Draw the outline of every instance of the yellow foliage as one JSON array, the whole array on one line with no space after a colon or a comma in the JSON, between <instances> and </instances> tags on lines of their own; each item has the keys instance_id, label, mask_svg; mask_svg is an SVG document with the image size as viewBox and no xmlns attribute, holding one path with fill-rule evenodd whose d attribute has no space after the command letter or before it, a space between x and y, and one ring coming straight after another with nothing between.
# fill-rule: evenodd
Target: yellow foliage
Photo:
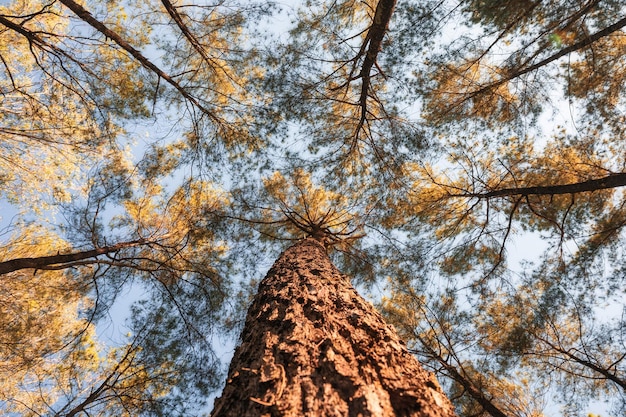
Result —
<instances>
[{"instance_id":1,"label":"yellow foliage","mask_svg":"<svg viewBox=\"0 0 626 417\"><path fill-rule=\"evenodd\" d=\"M438 238L446 238L483 227L489 222L494 225L501 221L501 227L508 228L507 221L513 210L516 219L523 219L526 227L540 229L549 229L562 222L562 217L567 212L567 219L581 223L611 206L612 202L610 197L614 190L601 190L573 195L568 194L542 195L534 194L521 198L514 192L525 188L573 184L607 176L609 172L606 168L612 164L593 150L594 141L569 142L566 137L556 137L539 150L534 149L530 143L513 138L500 144L497 148L477 143L454 142L450 144L448 161L442 162L436 168L428 164L406 163L403 169L413 182L410 191L403 200L391 203L395 208L392 218L386 219L388 225L402 225L407 217L415 216L431 224ZM509 190L511 194L497 197L488 197L488 193Z\"/></svg>"},{"instance_id":2,"label":"yellow foliage","mask_svg":"<svg viewBox=\"0 0 626 417\"><path fill-rule=\"evenodd\" d=\"M570 82L568 91L575 97L583 99L593 95L595 99L594 107L607 111L614 109L617 105L622 104L623 87L626 79L626 61L624 57L624 50L626 46L626 33L618 31L610 36L603 37L594 43L594 52L592 60L584 56L571 64L572 76L567 78ZM611 121L608 117L607 123Z\"/></svg>"},{"instance_id":3,"label":"yellow foliage","mask_svg":"<svg viewBox=\"0 0 626 417\"><path fill-rule=\"evenodd\" d=\"M477 117L492 121L503 122L512 120L517 112L516 108L519 104L519 99L511 89L510 83L499 83L499 80L506 76L505 71L499 66L488 63L485 57L475 59L468 59L467 61L439 68L439 70L431 75L436 84L435 88L428 96L426 106L426 117L431 120L441 119L445 120L469 116ZM482 88L489 88L477 94Z\"/></svg>"},{"instance_id":4,"label":"yellow foliage","mask_svg":"<svg viewBox=\"0 0 626 417\"><path fill-rule=\"evenodd\" d=\"M345 237L352 236L360 227L358 216L351 209L352 203L347 195L323 188L314 184L312 176L302 169L295 169L288 178L284 176L280 172L276 172L270 177L263 180L265 188L270 198L276 202L277 207L270 207L264 210L264 217L283 223L284 229L292 237L302 237L307 234L321 233L338 237ZM279 220L286 216L288 220Z\"/></svg>"},{"instance_id":5,"label":"yellow foliage","mask_svg":"<svg viewBox=\"0 0 626 417\"><path fill-rule=\"evenodd\" d=\"M0 180L0 194L14 203L40 210L48 207L43 203L60 202L67 203L72 192L76 192L84 177L80 170L100 155L104 133L93 116L93 107L89 106L74 92L65 88L53 77L48 76L42 71L41 66L51 65L51 57L33 49L26 38L12 30L3 30L0 34L0 51L4 64L0 73L0 131L0 172L5 173ZM53 3L43 9L40 1L19 0L7 6L0 6L0 14L7 16L22 16L33 15L23 27L37 32L49 44L60 46L69 27L69 19L63 14L59 4Z\"/></svg>"},{"instance_id":6,"label":"yellow foliage","mask_svg":"<svg viewBox=\"0 0 626 417\"><path fill-rule=\"evenodd\" d=\"M72 407L84 400L106 380L105 389L100 395L104 398L111 394L107 390L116 389L115 394L98 406L114 409L110 415L128 415L125 410L141 409L141 401L166 395L176 383L172 381L176 376L170 364L164 363L149 369L135 357L142 349L134 344L114 349L98 341L95 326L86 313L92 307L93 301L89 296L89 280L85 283L78 274L67 271L22 270L2 275L0 281L0 397L2 401L2 411L26 416L45 415L67 404ZM70 249L68 243L36 226L26 226L19 229L9 245L0 247L0 261L17 258L49 255L50 247L63 252Z\"/></svg>"},{"instance_id":7,"label":"yellow foliage","mask_svg":"<svg viewBox=\"0 0 626 417\"><path fill-rule=\"evenodd\" d=\"M161 185L151 182L142 183L143 194L136 199L123 201L127 213L118 219L138 227L137 233L144 239L151 239L155 238L179 240L190 233L194 227L194 223L202 219L205 213L214 213L228 204L228 198L226 194L208 182L200 181L195 181L177 189L170 198L164 199L164 191Z\"/></svg>"},{"instance_id":8,"label":"yellow foliage","mask_svg":"<svg viewBox=\"0 0 626 417\"><path fill-rule=\"evenodd\" d=\"M546 406L543 395L547 388L542 384L535 385L530 382L532 378L528 375L521 373L512 377L506 377L500 376L493 372L481 373L473 368L472 364L463 364L464 372L466 376L475 386L479 387L482 392L496 407L507 415L522 417L544 417L543 410ZM460 401L459 407L462 413L471 415L481 409L475 402L469 401ZM454 390L463 390L462 386L453 387Z\"/></svg>"},{"instance_id":9,"label":"yellow foliage","mask_svg":"<svg viewBox=\"0 0 626 417\"><path fill-rule=\"evenodd\" d=\"M140 64L109 42L76 37L76 29L67 9L57 2L45 2L33 0L16 0L5 6L0 6L0 14L40 38L41 42L31 42L23 35L14 30L0 31L0 52L3 64L0 68L0 170L0 196L23 208L29 207L40 212L57 203L69 203L73 195L80 193L81 184L86 183L88 170L104 157L116 151L115 137L123 132L118 118L144 116L148 114L145 106L147 91ZM148 41L148 31L145 25L129 25L123 14L114 14L107 21L107 25L137 41L136 46ZM114 7L114 2L107 2L107 7Z\"/></svg>"},{"instance_id":10,"label":"yellow foliage","mask_svg":"<svg viewBox=\"0 0 626 417\"><path fill-rule=\"evenodd\" d=\"M387 226L395 225L397 227L405 223L407 218L417 217L436 226L435 233L440 238L444 238L454 231L461 231L476 225L477 219L471 211L473 203L470 199L454 197L465 192L467 186L462 177L456 178L451 177L449 173L439 170L428 164L416 164L412 163L405 165L404 171L412 178L411 188L405 199L397 202L391 202L387 203L395 209L390 211L391 215L384 221Z\"/></svg>"},{"instance_id":11,"label":"yellow foliage","mask_svg":"<svg viewBox=\"0 0 626 417\"><path fill-rule=\"evenodd\" d=\"M115 227L132 230L133 234L150 243L141 247L136 255L139 260L140 269L147 273L149 277L158 279L165 284L171 283L187 272L212 274L213 265L212 259L218 258L226 252L227 246L216 233L212 224L229 203L229 196L210 183L202 181L191 181L178 188L168 197L160 185L146 180L141 186L143 194L136 198L124 201L125 212L114 218L113 223Z\"/></svg>"},{"instance_id":12,"label":"yellow foliage","mask_svg":"<svg viewBox=\"0 0 626 417\"><path fill-rule=\"evenodd\" d=\"M100 362L93 325L79 314L90 307L91 302L85 295L82 287L63 271L39 271L34 274L30 271L18 271L2 275L0 282L0 396L5 401L9 411L24 412L29 408L33 414L45 414L48 410L46 404L53 404L63 396L63 391L58 387L70 387L76 375L76 366L83 372L88 373L96 370ZM19 237L12 240L9 246L0 247L0 260L4 260L22 257L48 255L51 246L61 251L70 246L60 239L33 226L19 229Z\"/></svg>"}]
</instances>

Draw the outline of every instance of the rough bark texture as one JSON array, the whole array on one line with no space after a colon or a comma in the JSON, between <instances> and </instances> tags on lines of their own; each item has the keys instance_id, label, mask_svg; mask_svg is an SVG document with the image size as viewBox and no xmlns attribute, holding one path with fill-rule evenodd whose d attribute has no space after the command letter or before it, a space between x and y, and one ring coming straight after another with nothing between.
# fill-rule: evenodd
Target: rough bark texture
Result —
<instances>
[{"instance_id":1,"label":"rough bark texture","mask_svg":"<svg viewBox=\"0 0 626 417\"><path fill-rule=\"evenodd\" d=\"M348 280L332 264L322 244L309 237L285 251L272 267L260 285L256 298L249 310L241 342L231 363L228 380L221 397L216 400L212 417L293 416L422 416L453 417L453 409L433 375L425 371L408 351L393 328L385 323L381 315L357 293Z\"/></svg>"}]
</instances>

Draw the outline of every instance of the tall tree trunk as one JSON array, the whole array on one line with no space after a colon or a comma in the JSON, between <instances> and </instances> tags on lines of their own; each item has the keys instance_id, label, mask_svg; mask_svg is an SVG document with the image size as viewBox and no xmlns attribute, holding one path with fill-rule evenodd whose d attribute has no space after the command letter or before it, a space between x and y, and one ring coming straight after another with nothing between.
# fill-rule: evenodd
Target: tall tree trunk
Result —
<instances>
[{"instance_id":1,"label":"tall tree trunk","mask_svg":"<svg viewBox=\"0 0 626 417\"><path fill-rule=\"evenodd\" d=\"M340 273L331 262L323 245L313 238L307 238L285 251L275 263L261 283L254 301L248 312L241 342L230 365L228 380L221 397L216 400L212 417L309 416L427 416L454 417L454 410L433 375L425 371L400 340L395 330L385 323L381 315L357 293L347 278Z\"/></svg>"}]
</instances>

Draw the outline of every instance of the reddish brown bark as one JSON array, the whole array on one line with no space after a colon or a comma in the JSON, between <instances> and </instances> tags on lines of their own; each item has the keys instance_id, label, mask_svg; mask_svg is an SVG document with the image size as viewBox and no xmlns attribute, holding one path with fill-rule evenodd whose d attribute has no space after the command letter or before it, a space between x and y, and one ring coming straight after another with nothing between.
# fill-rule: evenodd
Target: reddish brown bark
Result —
<instances>
[{"instance_id":1,"label":"reddish brown bark","mask_svg":"<svg viewBox=\"0 0 626 417\"><path fill-rule=\"evenodd\" d=\"M249 310L240 345L236 351L230 367L228 380L221 397L216 400L212 417L293 416L422 416L453 417L453 409L433 375L425 371L401 341L393 328L385 323L381 315L357 293L348 280L332 264L322 244L309 237L285 251L273 266L261 283L256 297Z\"/></svg>"}]
</instances>

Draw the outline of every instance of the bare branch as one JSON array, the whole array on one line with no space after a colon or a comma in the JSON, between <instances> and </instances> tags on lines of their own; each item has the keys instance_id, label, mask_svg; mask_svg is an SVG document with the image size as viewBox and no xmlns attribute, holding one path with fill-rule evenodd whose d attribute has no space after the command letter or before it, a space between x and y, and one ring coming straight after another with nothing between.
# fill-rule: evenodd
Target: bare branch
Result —
<instances>
[{"instance_id":1,"label":"bare branch","mask_svg":"<svg viewBox=\"0 0 626 417\"><path fill-rule=\"evenodd\" d=\"M173 4L168 0L161 0L161 2L170 16L174 21L181 31L185 37L193 47L202 57L205 61L213 63L212 59L208 55L205 50L202 46L197 38L189 29L184 22L182 16L178 12Z\"/></svg>"},{"instance_id":2,"label":"bare branch","mask_svg":"<svg viewBox=\"0 0 626 417\"><path fill-rule=\"evenodd\" d=\"M538 339L545 343L557 352L576 363L588 368L601 375L608 380L612 381L626 391L626 380L618 377L615 373L610 372L610 368L606 368L585 358L576 355L577 349L566 349L558 344L558 346L546 339L538 336Z\"/></svg>"}]
</instances>

